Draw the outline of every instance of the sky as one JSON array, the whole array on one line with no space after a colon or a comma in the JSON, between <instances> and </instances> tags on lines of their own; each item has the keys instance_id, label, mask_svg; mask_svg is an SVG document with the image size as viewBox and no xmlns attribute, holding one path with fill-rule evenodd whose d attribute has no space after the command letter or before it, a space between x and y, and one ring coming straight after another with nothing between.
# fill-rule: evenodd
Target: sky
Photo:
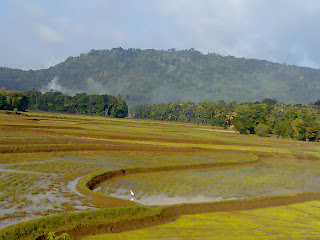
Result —
<instances>
[{"instance_id":1,"label":"sky","mask_svg":"<svg viewBox=\"0 0 320 240\"><path fill-rule=\"evenodd\" d=\"M110 49L118 47L126 48L155 49L189 49L193 48L205 54L210 53L216 53L225 56L229 55L237 57L254 58L293 65L320 68L320 4L319 0L206 0L0 0L0 66L27 70L32 69L44 69L66 60L69 56L76 56L88 52L92 49Z\"/></svg>"}]
</instances>

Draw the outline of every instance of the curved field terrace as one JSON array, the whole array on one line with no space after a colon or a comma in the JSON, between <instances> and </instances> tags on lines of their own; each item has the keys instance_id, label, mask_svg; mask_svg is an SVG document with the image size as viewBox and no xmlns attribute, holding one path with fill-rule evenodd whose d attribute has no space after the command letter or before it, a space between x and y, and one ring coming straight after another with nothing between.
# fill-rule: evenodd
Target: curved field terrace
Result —
<instances>
[{"instance_id":1,"label":"curved field terrace","mask_svg":"<svg viewBox=\"0 0 320 240\"><path fill-rule=\"evenodd\" d=\"M290 194L307 192L320 191L320 161L303 160L295 159L283 159L279 160L269 159L264 159L256 164L231 167L221 167L209 169L202 169L181 171L159 172L132 174L106 180L97 190L111 196L126 199L132 199L128 189L132 189L136 193L133 201L145 205L164 205L193 202L210 202L231 199L241 199L253 197Z\"/></svg>"},{"instance_id":2,"label":"curved field terrace","mask_svg":"<svg viewBox=\"0 0 320 240\"><path fill-rule=\"evenodd\" d=\"M246 238L268 239L277 238L298 239L320 238L319 231L313 226L320 226L319 201L310 201L320 199L320 144L271 137L265 138L249 135L239 135L233 131L217 129L207 126L180 123L108 118L76 115L30 112L14 115L0 112L0 229L0 239L46 239L46 235L49 231L66 232L74 239L81 239L90 235L119 232L141 228L137 234L137 238L161 237L161 232L168 232L162 238L188 238L183 232L192 229L189 238L236 239ZM100 239L119 238L128 239L127 233L99 235ZM116 171L120 173L112 177L100 177L91 187L87 184L100 172L104 176ZM226 221L230 223L232 227L227 235ZM131 202L130 189L136 193ZM150 226L172 221L169 225ZM254 222L255 232L247 223ZM202 231L197 223L201 223L206 230ZM290 231L287 224L292 224ZM306 225L308 221L313 224Z\"/></svg>"}]
</instances>

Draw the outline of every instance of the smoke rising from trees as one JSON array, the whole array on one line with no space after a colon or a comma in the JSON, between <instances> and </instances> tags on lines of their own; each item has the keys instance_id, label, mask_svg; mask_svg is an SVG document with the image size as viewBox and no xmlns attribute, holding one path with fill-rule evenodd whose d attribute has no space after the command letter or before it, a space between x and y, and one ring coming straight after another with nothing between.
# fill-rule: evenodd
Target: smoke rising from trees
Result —
<instances>
[{"instance_id":1,"label":"smoke rising from trees","mask_svg":"<svg viewBox=\"0 0 320 240\"><path fill-rule=\"evenodd\" d=\"M57 91L63 93L64 95L73 96L77 94L78 93L84 93L82 92L89 94L96 93L101 95L103 94L107 94L106 88L104 85L97 82L93 79L91 78L87 78L84 82L84 83L81 87L81 89L76 88L72 89L62 86L59 81L60 80L59 76L55 76L47 85L41 87L40 90L43 93L51 91Z\"/></svg>"}]
</instances>

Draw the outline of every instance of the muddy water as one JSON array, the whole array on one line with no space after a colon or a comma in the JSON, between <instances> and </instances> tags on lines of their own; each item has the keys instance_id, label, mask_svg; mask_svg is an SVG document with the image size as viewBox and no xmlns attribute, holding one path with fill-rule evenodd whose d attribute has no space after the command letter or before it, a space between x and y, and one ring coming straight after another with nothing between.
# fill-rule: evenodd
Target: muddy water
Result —
<instances>
[{"instance_id":1,"label":"muddy water","mask_svg":"<svg viewBox=\"0 0 320 240\"><path fill-rule=\"evenodd\" d=\"M39 216L35 216L31 215L29 216L24 218L16 219L11 219L13 218L2 220L0 223L0 229L4 228L8 226L22 222L28 221L34 219L39 218Z\"/></svg>"},{"instance_id":2,"label":"muddy water","mask_svg":"<svg viewBox=\"0 0 320 240\"><path fill-rule=\"evenodd\" d=\"M6 167L11 166L15 164L0 164L0 172L5 173L16 173L33 174L38 174L52 176L58 176L58 174L51 173L47 173L37 172L29 171L17 170L8 168ZM34 162L31 164L36 164L40 162ZM19 163L22 164L24 163ZM41 163L43 163L42 161ZM29 162L28 164L30 164Z\"/></svg>"},{"instance_id":3,"label":"muddy water","mask_svg":"<svg viewBox=\"0 0 320 240\"><path fill-rule=\"evenodd\" d=\"M80 178L79 177L64 184L63 183L59 184L53 183L56 178L57 174L51 174L51 175L40 173L34 173L36 174L40 174L40 180L34 182L34 186L30 187L30 192L14 196L9 196L0 202L0 229L10 225L36 218L41 217L43 212L48 212L49 215L64 211L65 206L72 206L74 211L80 211L94 208L93 206L83 205L82 201L85 199L82 194L77 191L75 187ZM8 173L18 173L25 174L26 171L13 170L12 169L0 169L0 176L1 174L1 170L9 170L3 173L4 175ZM40 192L35 194L31 192L37 188L44 189ZM18 198L19 202L12 202L12 197ZM48 186L54 184L53 188ZM68 196L64 194L68 192ZM70 194L74 195L70 198Z\"/></svg>"},{"instance_id":4,"label":"muddy water","mask_svg":"<svg viewBox=\"0 0 320 240\"><path fill-rule=\"evenodd\" d=\"M232 199L241 199L250 197L289 194L316 191L320 191L320 161L302 160L289 159L277 160L269 159L255 165L233 167L215 168L211 169L149 173L135 174L123 176L106 181L101 187L101 191L112 196L127 199L131 199L129 188L136 192L135 198L132 200L145 205L161 205L181 203L208 202Z\"/></svg>"},{"instance_id":5,"label":"muddy water","mask_svg":"<svg viewBox=\"0 0 320 240\"><path fill-rule=\"evenodd\" d=\"M18 170L10 169L0 168L0 172L7 173L17 173L32 174L37 174L46 175L53 176L57 176L57 174L47 173L38 172L26 171Z\"/></svg>"},{"instance_id":6,"label":"muddy water","mask_svg":"<svg viewBox=\"0 0 320 240\"><path fill-rule=\"evenodd\" d=\"M224 199L220 197L213 198L207 197L203 195L183 196L169 196L165 194L150 195L146 194L145 195L141 192L136 192L134 195L138 197L132 197L129 191L125 189L118 189L113 193L109 193L110 196L133 201L142 204L142 205L153 206L169 205L185 203L190 203L211 202L215 202L225 200L232 200L236 198L232 198ZM95 191L102 191L101 188L100 188Z\"/></svg>"},{"instance_id":7,"label":"muddy water","mask_svg":"<svg viewBox=\"0 0 320 240\"><path fill-rule=\"evenodd\" d=\"M67 189L68 187L69 191L82 197L84 197L84 195L77 191L76 186L77 184L81 178L82 177L79 177L71 181L67 184Z\"/></svg>"}]
</instances>

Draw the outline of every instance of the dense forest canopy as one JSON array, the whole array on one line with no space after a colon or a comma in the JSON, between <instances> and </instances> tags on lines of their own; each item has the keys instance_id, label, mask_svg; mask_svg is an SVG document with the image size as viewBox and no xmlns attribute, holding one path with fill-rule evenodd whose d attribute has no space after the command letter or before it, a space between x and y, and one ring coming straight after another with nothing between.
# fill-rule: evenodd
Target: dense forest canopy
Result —
<instances>
[{"instance_id":1,"label":"dense forest canopy","mask_svg":"<svg viewBox=\"0 0 320 240\"><path fill-rule=\"evenodd\" d=\"M138 105L132 111L132 115L136 118L148 118L156 120L173 121L178 121L194 123L209 124L215 126L221 126L226 128L233 127L242 134L257 134L261 136L268 136L272 133L278 136L291 138L297 140L320 141L320 100L311 105L288 105L279 103L274 99L264 99L260 102L248 102L240 104L236 102L225 103L225 101L200 103L182 102L176 102L157 104Z\"/></svg>"},{"instance_id":2,"label":"dense forest canopy","mask_svg":"<svg viewBox=\"0 0 320 240\"><path fill-rule=\"evenodd\" d=\"M94 50L76 57L70 57L65 61L48 69L35 71L31 70L27 71L7 68L0 68L0 86L10 89L23 90L49 91L50 87L65 94L72 95L78 92L85 92L90 94L94 91L99 94L118 95L127 96L128 104L133 105L147 103L155 103L179 101L204 102L223 100L227 102L235 101L239 102L256 101L266 98L275 98L282 102L291 104L296 103L308 104L320 98L320 70L286 65L260 60L240 58L229 56L224 57L213 53L203 54L193 49L187 50L149 50L115 48L110 50Z\"/></svg>"},{"instance_id":3,"label":"dense forest canopy","mask_svg":"<svg viewBox=\"0 0 320 240\"><path fill-rule=\"evenodd\" d=\"M26 109L33 110L39 110L55 112L61 112L85 114L90 115L109 116L119 118L125 118L128 114L128 107L125 101L119 95L116 97L108 95L99 95L95 93L88 95L85 93L79 93L72 97L57 91L51 91L43 94L38 91L32 90L24 92L13 90L7 90L4 88L0 88L0 110L4 110L25 111Z\"/></svg>"}]
</instances>

